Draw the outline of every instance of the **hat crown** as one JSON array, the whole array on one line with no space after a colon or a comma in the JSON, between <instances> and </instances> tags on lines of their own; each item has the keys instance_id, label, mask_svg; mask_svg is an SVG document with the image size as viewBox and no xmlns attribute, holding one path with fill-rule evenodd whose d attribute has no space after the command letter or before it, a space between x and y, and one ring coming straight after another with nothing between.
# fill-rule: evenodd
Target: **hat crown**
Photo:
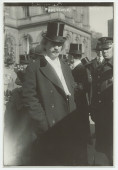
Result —
<instances>
[{"instance_id":1,"label":"hat crown","mask_svg":"<svg viewBox=\"0 0 118 170\"><path fill-rule=\"evenodd\" d=\"M113 38L111 37L102 37L97 40L99 41L103 44L109 43L113 43Z\"/></svg>"},{"instance_id":2,"label":"hat crown","mask_svg":"<svg viewBox=\"0 0 118 170\"><path fill-rule=\"evenodd\" d=\"M80 49L79 48L79 44L70 44L70 51L76 50L79 51Z\"/></svg>"},{"instance_id":3,"label":"hat crown","mask_svg":"<svg viewBox=\"0 0 118 170\"><path fill-rule=\"evenodd\" d=\"M48 22L47 27L47 32L42 34L43 37L51 41L59 43L64 43L66 39L67 38L63 37L64 27L65 24L61 22Z\"/></svg>"},{"instance_id":4,"label":"hat crown","mask_svg":"<svg viewBox=\"0 0 118 170\"><path fill-rule=\"evenodd\" d=\"M70 46L69 53L78 54L82 54L82 48L81 44L71 43Z\"/></svg>"},{"instance_id":5,"label":"hat crown","mask_svg":"<svg viewBox=\"0 0 118 170\"><path fill-rule=\"evenodd\" d=\"M51 37L54 36L52 37L57 36L58 37L59 36L63 36L64 24L60 22L48 22L47 29L47 36Z\"/></svg>"},{"instance_id":6,"label":"hat crown","mask_svg":"<svg viewBox=\"0 0 118 170\"><path fill-rule=\"evenodd\" d=\"M113 38L111 37L102 37L98 39L101 43L102 47L102 49L107 49L111 47L109 46L111 46L113 42Z\"/></svg>"}]
</instances>

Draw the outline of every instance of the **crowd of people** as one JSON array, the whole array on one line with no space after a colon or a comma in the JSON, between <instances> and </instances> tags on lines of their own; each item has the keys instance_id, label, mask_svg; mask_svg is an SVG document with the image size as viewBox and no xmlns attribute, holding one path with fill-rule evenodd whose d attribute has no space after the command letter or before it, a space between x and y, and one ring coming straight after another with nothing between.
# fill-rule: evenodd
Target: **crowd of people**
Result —
<instances>
[{"instance_id":1,"label":"crowd of people","mask_svg":"<svg viewBox=\"0 0 118 170\"><path fill-rule=\"evenodd\" d=\"M67 38L63 37L64 24L60 22L49 22L47 26L47 33L42 34L41 49L41 53L34 53L33 55L35 59L30 62L22 74L17 67L16 71L21 87L19 88L15 88L11 93L9 100L6 104L5 117L5 122L4 153L4 164L7 165L42 166L89 166L87 152L87 144L90 143L91 139L89 115L95 123L95 140L96 138L95 147L96 151L104 153L108 160L108 165L113 167L113 38L109 37L103 37L99 38L96 48L97 57L89 62L88 57L82 58L82 52L79 46L79 44L71 43L68 55L72 59L70 64L59 57ZM10 163L8 159L8 155L14 155ZM93 162L93 165L103 165Z\"/></svg>"}]
</instances>

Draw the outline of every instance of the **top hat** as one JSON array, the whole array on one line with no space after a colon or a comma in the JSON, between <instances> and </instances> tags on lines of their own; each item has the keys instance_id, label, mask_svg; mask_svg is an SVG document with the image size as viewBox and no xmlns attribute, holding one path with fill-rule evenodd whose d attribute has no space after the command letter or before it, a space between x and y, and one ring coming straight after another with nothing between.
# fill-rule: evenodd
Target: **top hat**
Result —
<instances>
[{"instance_id":1,"label":"top hat","mask_svg":"<svg viewBox=\"0 0 118 170\"><path fill-rule=\"evenodd\" d=\"M67 38L63 37L64 24L61 22L48 22L47 28L47 32L42 34L43 37L51 41L59 43L64 43L66 39Z\"/></svg>"},{"instance_id":2,"label":"top hat","mask_svg":"<svg viewBox=\"0 0 118 170\"><path fill-rule=\"evenodd\" d=\"M102 49L107 49L111 48L111 46L113 42L113 38L111 37L102 37L98 39L101 43L102 45Z\"/></svg>"},{"instance_id":3,"label":"top hat","mask_svg":"<svg viewBox=\"0 0 118 170\"><path fill-rule=\"evenodd\" d=\"M90 60L86 57L82 59L81 60L82 64L85 66L87 66L91 64L93 62L89 61Z\"/></svg>"},{"instance_id":4,"label":"top hat","mask_svg":"<svg viewBox=\"0 0 118 170\"><path fill-rule=\"evenodd\" d=\"M71 43L70 46L70 48L68 54L82 54L82 52L80 44Z\"/></svg>"}]
</instances>

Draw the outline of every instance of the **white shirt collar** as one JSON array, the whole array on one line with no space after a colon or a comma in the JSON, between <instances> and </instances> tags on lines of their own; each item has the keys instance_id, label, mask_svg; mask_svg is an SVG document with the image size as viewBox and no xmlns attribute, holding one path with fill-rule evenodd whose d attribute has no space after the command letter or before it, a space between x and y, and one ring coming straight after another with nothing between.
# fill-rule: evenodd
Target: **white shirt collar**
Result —
<instances>
[{"instance_id":1,"label":"white shirt collar","mask_svg":"<svg viewBox=\"0 0 118 170\"><path fill-rule=\"evenodd\" d=\"M51 58L46 55L45 58L54 69L61 82L66 95L69 95L70 97L71 93L69 91L64 77L63 74L61 67L60 61L58 57L55 59L53 60L49 59Z\"/></svg>"},{"instance_id":2,"label":"white shirt collar","mask_svg":"<svg viewBox=\"0 0 118 170\"><path fill-rule=\"evenodd\" d=\"M97 56L97 61L102 63L104 59L104 57L102 55L101 57Z\"/></svg>"}]
</instances>

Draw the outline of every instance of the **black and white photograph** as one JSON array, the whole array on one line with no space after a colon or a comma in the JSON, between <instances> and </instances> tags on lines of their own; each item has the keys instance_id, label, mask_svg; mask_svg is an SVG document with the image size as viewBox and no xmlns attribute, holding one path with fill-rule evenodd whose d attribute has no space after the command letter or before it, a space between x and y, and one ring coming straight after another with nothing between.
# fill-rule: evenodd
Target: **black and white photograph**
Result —
<instances>
[{"instance_id":1,"label":"black and white photograph","mask_svg":"<svg viewBox=\"0 0 118 170\"><path fill-rule=\"evenodd\" d=\"M3 44L3 106L3 140L3 167L38 167L78 167L114 167L115 163L114 130L114 57L115 32L114 34L115 20L115 2L76 2L45 2L41 1L35 2L7 2L3 3Z\"/></svg>"}]
</instances>

